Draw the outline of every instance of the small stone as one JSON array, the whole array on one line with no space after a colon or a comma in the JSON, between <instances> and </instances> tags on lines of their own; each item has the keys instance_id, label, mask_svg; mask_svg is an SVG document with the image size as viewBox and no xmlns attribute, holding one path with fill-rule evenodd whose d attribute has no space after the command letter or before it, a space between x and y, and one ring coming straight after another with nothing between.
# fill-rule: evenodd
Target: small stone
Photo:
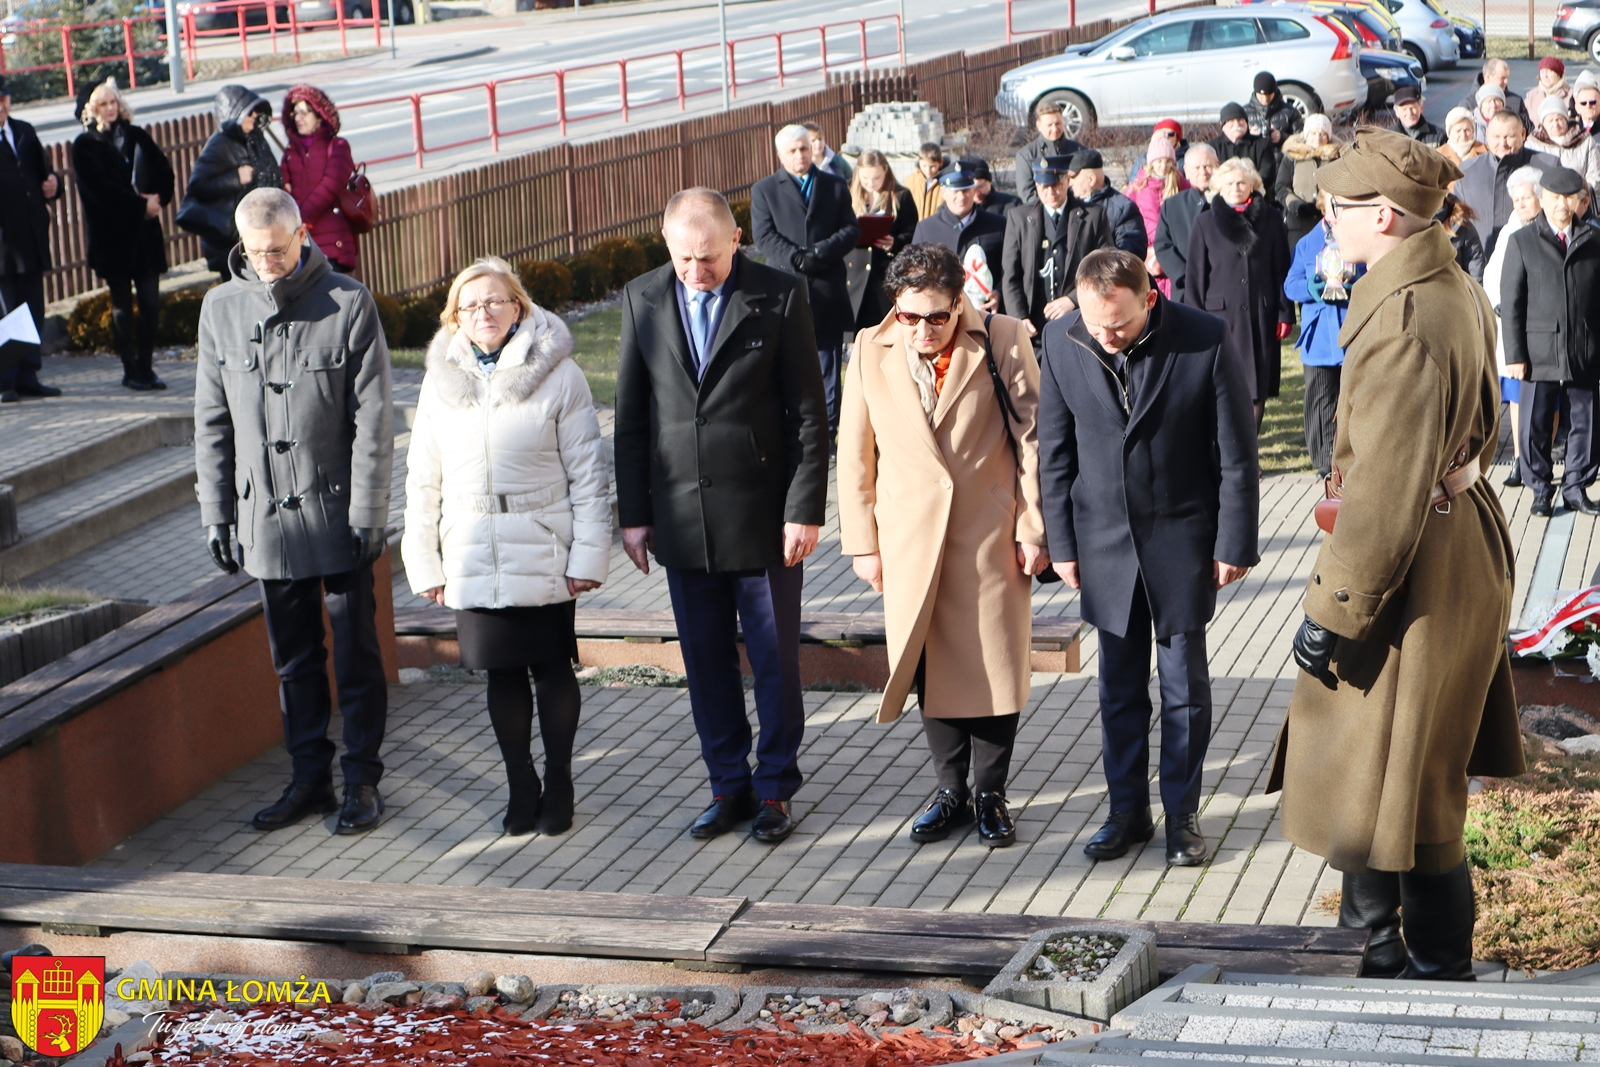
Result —
<instances>
[{"instance_id":1,"label":"small stone","mask_svg":"<svg viewBox=\"0 0 1600 1067\"><path fill-rule=\"evenodd\" d=\"M815 1008L820 1008L823 1004L823 999L819 996L813 996L805 999L804 1003L808 1006Z\"/></svg>"},{"instance_id":2,"label":"small stone","mask_svg":"<svg viewBox=\"0 0 1600 1067\"><path fill-rule=\"evenodd\" d=\"M390 1003L394 1004L415 1003L409 1000L409 995L417 993L420 1000L420 988L413 983L402 981L391 981L373 984L369 987L367 1000L363 1003Z\"/></svg>"},{"instance_id":3,"label":"small stone","mask_svg":"<svg viewBox=\"0 0 1600 1067\"><path fill-rule=\"evenodd\" d=\"M998 1028L995 1032L998 1037L1005 1040L1014 1040L1022 1037L1025 1032L1022 1028L1014 1025L1006 1025Z\"/></svg>"},{"instance_id":4,"label":"small stone","mask_svg":"<svg viewBox=\"0 0 1600 1067\"><path fill-rule=\"evenodd\" d=\"M465 1000L461 995L439 991L424 993L420 1003L423 1008L444 1012L460 1010L463 1006Z\"/></svg>"},{"instance_id":5,"label":"small stone","mask_svg":"<svg viewBox=\"0 0 1600 1067\"><path fill-rule=\"evenodd\" d=\"M370 990L374 985L382 983L403 982L407 980L403 972L397 971L376 972L361 981L361 985Z\"/></svg>"},{"instance_id":6,"label":"small stone","mask_svg":"<svg viewBox=\"0 0 1600 1067\"><path fill-rule=\"evenodd\" d=\"M356 981L346 986L340 1001L345 1004L360 1004L366 1002L367 988L362 982Z\"/></svg>"},{"instance_id":7,"label":"small stone","mask_svg":"<svg viewBox=\"0 0 1600 1067\"><path fill-rule=\"evenodd\" d=\"M1562 740L1556 742L1557 746L1570 755L1592 755L1600 751L1600 736L1589 734Z\"/></svg>"},{"instance_id":8,"label":"small stone","mask_svg":"<svg viewBox=\"0 0 1600 1067\"><path fill-rule=\"evenodd\" d=\"M404 1006L416 1006L420 1004L423 998L427 994L419 989L405 993L403 999Z\"/></svg>"},{"instance_id":9,"label":"small stone","mask_svg":"<svg viewBox=\"0 0 1600 1067\"><path fill-rule=\"evenodd\" d=\"M141 1064L150 1063L153 1059L152 1053L147 1050L145 1051L139 1051L126 1056L123 1062L127 1064Z\"/></svg>"},{"instance_id":10,"label":"small stone","mask_svg":"<svg viewBox=\"0 0 1600 1067\"><path fill-rule=\"evenodd\" d=\"M1002 1024L999 1020L991 1018L986 1018L981 1026L981 1030L986 1033L993 1034L997 1033Z\"/></svg>"},{"instance_id":11,"label":"small stone","mask_svg":"<svg viewBox=\"0 0 1600 1067\"><path fill-rule=\"evenodd\" d=\"M13 1062L19 1062L23 1060L25 1053L24 1047L18 1038L8 1035L0 1035L0 1057Z\"/></svg>"},{"instance_id":12,"label":"small stone","mask_svg":"<svg viewBox=\"0 0 1600 1067\"><path fill-rule=\"evenodd\" d=\"M888 1004L870 996L863 995L854 1001L854 1010L863 1015L869 1016L887 1009Z\"/></svg>"},{"instance_id":13,"label":"small stone","mask_svg":"<svg viewBox=\"0 0 1600 1067\"><path fill-rule=\"evenodd\" d=\"M871 1014L867 1019L868 1024L874 1026L882 1026L888 1021L889 1013L887 1009L882 1009Z\"/></svg>"},{"instance_id":14,"label":"small stone","mask_svg":"<svg viewBox=\"0 0 1600 1067\"><path fill-rule=\"evenodd\" d=\"M105 1005L127 1012L130 1016L141 1015L154 1011L164 1010L168 1005L166 1000L127 1000L114 996L107 996ZM125 988L137 992L139 980L145 980L153 985L161 979L161 974L151 963L141 960L130 965L120 973L119 981L124 978L131 980Z\"/></svg>"},{"instance_id":15,"label":"small stone","mask_svg":"<svg viewBox=\"0 0 1600 1067\"><path fill-rule=\"evenodd\" d=\"M896 1004L904 1003L909 1004L919 1010L925 1010L929 1003L925 994L909 988L902 988L893 993L891 999L891 1008Z\"/></svg>"},{"instance_id":16,"label":"small stone","mask_svg":"<svg viewBox=\"0 0 1600 1067\"><path fill-rule=\"evenodd\" d=\"M346 1035L340 1032L332 1030L324 1030L312 1036L312 1041L323 1045L336 1047L344 1044L348 1039Z\"/></svg>"},{"instance_id":17,"label":"small stone","mask_svg":"<svg viewBox=\"0 0 1600 1067\"><path fill-rule=\"evenodd\" d=\"M956 1028L958 1033L965 1034L971 1033L973 1030L981 1028L981 1021L971 1016L964 1016L956 1021Z\"/></svg>"},{"instance_id":18,"label":"small stone","mask_svg":"<svg viewBox=\"0 0 1600 1067\"><path fill-rule=\"evenodd\" d=\"M466 1000L464 1006L467 1011L474 1014L486 1014L493 1011L499 1004L498 998L494 996L473 996Z\"/></svg>"},{"instance_id":19,"label":"small stone","mask_svg":"<svg viewBox=\"0 0 1600 1067\"><path fill-rule=\"evenodd\" d=\"M501 997L512 1003L521 1004L531 1002L536 994L536 986L527 975L500 975L495 980L495 987Z\"/></svg>"},{"instance_id":20,"label":"small stone","mask_svg":"<svg viewBox=\"0 0 1600 1067\"><path fill-rule=\"evenodd\" d=\"M759 1017L763 1019L771 1019L773 1016L773 1012L765 1007L759 1010Z\"/></svg>"},{"instance_id":21,"label":"small stone","mask_svg":"<svg viewBox=\"0 0 1600 1067\"><path fill-rule=\"evenodd\" d=\"M973 1032L972 1039L975 1043L988 1047L995 1047L1001 1042L999 1037L985 1030L978 1030Z\"/></svg>"},{"instance_id":22,"label":"small stone","mask_svg":"<svg viewBox=\"0 0 1600 1067\"><path fill-rule=\"evenodd\" d=\"M106 1007L103 1014L103 1022L102 1033L116 1028L127 1022L132 1016L116 1008Z\"/></svg>"},{"instance_id":23,"label":"small stone","mask_svg":"<svg viewBox=\"0 0 1600 1067\"><path fill-rule=\"evenodd\" d=\"M468 976L462 984L466 997L481 997L490 993L495 987L495 976L492 971L482 970Z\"/></svg>"}]
</instances>

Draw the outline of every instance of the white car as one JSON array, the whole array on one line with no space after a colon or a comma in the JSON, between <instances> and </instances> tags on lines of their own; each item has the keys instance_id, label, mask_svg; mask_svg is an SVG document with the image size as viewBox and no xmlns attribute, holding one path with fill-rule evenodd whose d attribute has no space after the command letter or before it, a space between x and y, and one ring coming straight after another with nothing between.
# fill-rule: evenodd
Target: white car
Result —
<instances>
[{"instance_id":1,"label":"white car","mask_svg":"<svg viewBox=\"0 0 1600 1067\"><path fill-rule=\"evenodd\" d=\"M1459 58L1459 44L1454 23L1441 6L1428 0L1382 0L1401 27L1404 49L1423 65L1425 71L1455 67Z\"/></svg>"},{"instance_id":2,"label":"white car","mask_svg":"<svg viewBox=\"0 0 1600 1067\"><path fill-rule=\"evenodd\" d=\"M1194 8L1146 18L1092 43L1070 46L1063 54L1027 64L1003 74L995 110L1016 125L1031 126L1034 107L1047 100L1061 104L1069 138L1098 123L1112 125L1147 124L1165 116L1185 121L1215 122L1224 104L1249 102L1257 72L1273 72L1286 101L1303 113L1342 115L1365 105L1368 86L1359 66L1360 43L1333 19L1297 4L1267 7Z\"/></svg>"}]
</instances>

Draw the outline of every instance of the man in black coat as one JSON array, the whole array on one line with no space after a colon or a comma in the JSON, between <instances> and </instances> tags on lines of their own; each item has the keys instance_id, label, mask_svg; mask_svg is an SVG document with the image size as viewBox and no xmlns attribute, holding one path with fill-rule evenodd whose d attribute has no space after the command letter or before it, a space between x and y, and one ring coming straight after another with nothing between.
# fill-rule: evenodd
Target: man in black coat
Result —
<instances>
[{"instance_id":1,"label":"man in black coat","mask_svg":"<svg viewBox=\"0 0 1600 1067\"><path fill-rule=\"evenodd\" d=\"M1502 90L1505 100L1505 110L1517 116L1527 130L1532 128L1533 122L1529 116L1523 96L1510 90L1509 85L1511 73L1508 62L1504 58L1490 57L1485 60L1481 70L1468 85L1468 90L1458 104L1477 115L1478 109L1477 91L1485 84L1494 84Z\"/></svg>"},{"instance_id":2,"label":"man in black coat","mask_svg":"<svg viewBox=\"0 0 1600 1067\"><path fill-rule=\"evenodd\" d=\"M1486 260L1493 252L1501 230L1509 219L1512 209L1511 197L1506 182L1512 173L1523 166L1532 166L1546 171L1559 165L1558 157L1530 149L1525 146L1526 130L1521 121L1511 111L1500 111L1489 120L1486 137L1488 152L1465 161L1461 167L1462 175L1453 194L1471 209L1475 217L1472 222L1482 243Z\"/></svg>"},{"instance_id":3,"label":"man in black coat","mask_svg":"<svg viewBox=\"0 0 1600 1067\"><path fill-rule=\"evenodd\" d=\"M42 335L44 316L44 273L52 267L48 236L51 219L47 203L60 197L60 184L32 124L10 117L11 93L4 80L0 77L0 302L0 316L27 304L36 328ZM43 365L40 344L12 340L0 360L0 403L17 401L22 396L59 397L61 389L40 383L38 374Z\"/></svg>"},{"instance_id":4,"label":"man in black coat","mask_svg":"<svg viewBox=\"0 0 1600 1067\"><path fill-rule=\"evenodd\" d=\"M982 209L1003 218L1012 207L1022 203L1022 199L1018 196L995 189L993 185L992 173L987 160L980 157L963 157L958 161L957 168L971 172L975 180L978 204Z\"/></svg>"},{"instance_id":5,"label":"man in black coat","mask_svg":"<svg viewBox=\"0 0 1600 1067\"><path fill-rule=\"evenodd\" d=\"M1418 86L1403 86L1395 91L1393 98L1393 109L1399 132L1422 144L1437 148L1447 142L1447 134L1424 117L1424 99Z\"/></svg>"},{"instance_id":6,"label":"man in black coat","mask_svg":"<svg viewBox=\"0 0 1600 1067\"><path fill-rule=\"evenodd\" d=\"M1556 415L1564 394L1570 410L1566 457L1560 492L1566 508L1589 515L1600 514L1600 504L1588 499L1584 489L1600 467L1594 448L1596 389L1600 376L1600 232L1580 221L1590 201L1583 177L1569 168L1555 167L1543 175L1539 194L1543 215L1510 235L1505 257L1500 304L1508 376L1525 380L1520 406L1523 482L1535 492L1532 514L1549 516L1553 509L1551 441Z\"/></svg>"},{"instance_id":7,"label":"man in black coat","mask_svg":"<svg viewBox=\"0 0 1600 1067\"><path fill-rule=\"evenodd\" d=\"M1244 108L1236 103L1230 103L1221 108L1220 117L1223 133L1208 142L1216 153L1220 162L1232 158L1247 158L1254 164L1263 181L1266 196L1270 198L1275 187L1279 158L1279 149L1267 138L1251 132L1249 119Z\"/></svg>"},{"instance_id":8,"label":"man in black coat","mask_svg":"<svg viewBox=\"0 0 1600 1067\"><path fill-rule=\"evenodd\" d=\"M913 236L913 244L932 243L943 244L961 257L965 267L968 248L976 244L982 251L992 279L986 299L973 301L982 311L995 312L1001 310L1006 223L1001 217L985 211L977 205L976 182L970 171L952 170L940 178L944 203L937 212L919 221ZM980 281L969 268L967 285L969 293Z\"/></svg>"},{"instance_id":9,"label":"man in black coat","mask_svg":"<svg viewBox=\"0 0 1600 1067\"><path fill-rule=\"evenodd\" d=\"M1103 158L1098 150L1086 149L1073 156L1071 184L1074 194L1085 203L1102 209L1111 232L1113 245L1143 258L1148 250L1148 237L1140 209L1129 197L1111 187L1105 176Z\"/></svg>"},{"instance_id":10,"label":"man in black coat","mask_svg":"<svg viewBox=\"0 0 1600 1067\"><path fill-rule=\"evenodd\" d=\"M786 125L774 138L782 166L777 172L757 182L751 190L751 220L756 246L770 265L804 280L815 331L815 341L826 397L829 430L837 429L841 356L844 332L854 330L854 312L848 286L846 258L857 247L859 228L846 182L815 167L809 131L802 125Z\"/></svg>"},{"instance_id":11,"label":"man in black coat","mask_svg":"<svg viewBox=\"0 0 1600 1067\"><path fill-rule=\"evenodd\" d=\"M1258 562L1258 464L1250 395L1221 319L1169 301L1152 287L1140 257L1109 248L1087 256L1076 275L1081 310L1048 324L1040 340L1039 467L1047 534L1055 569L1071 587L1081 589L1083 618L1099 629L1103 763L1109 787L1110 815L1084 850L1092 859L1113 859L1154 835L1148 785L1149 683L1152 627L1162 694L1160 788L1167 819L1167 862L1180 865L1200 865L1209 851L1197 824L1201 777L1210 731L1211 701L1204 629L1214 613L1217 593Z\"/></svg>"},{"instance_id":12,"label":"man in black coat","mask_svg":"<svg viewBox=\"0 0 1600 1067\"><path fill-rule=\"evenodd\" d=\"M1068 157L1046 157L1034 168L1033 179L1037 198L1034 203L1016 206L1007 214L1003 256L1003 301L1006 314L1024 321L1030 336L1037 336L1049 320L1059 318L1076 309L1076 272L1081 260L1092 251L1112 244L1111 232L1101 208L1085 204L1074 196L1069 183L1070 161Z\"/></svg>"},{"instance_id":13,"label":"man in black coat","mask_svg":"<svg viewBox=\"0 0 1600 1067\"><path fill-rule=\"evenodd\" d=\"M1219 163L1216 152L1209 144L1201 143L1188 149L1183 157L1184 173L1191 186L1175 194L1162 203L1153 244L1157 259L1164 275L1171 280L1171 300L1183 303L1187 270L1187 252L1195 221L1210 205L1210 196L1207 191L1211 177Z\"/></svg>"},{"instance_id":14,"label":"man in black coat","mask_svg":"<svg viewBox=\"0 0 1600 1067\"><path fill-rule=\"evenodd\" d=\"M1062 109L1059 104L1044 102L1035 107L1035 126L1039 136L1017 152L1015 159L1016 167L1016 188L1023 202L1030 204L1036 202L1037 194L1032 181L1033 166L1047 156L1071 156L1083 150L1084 146L1066 135Z\"/></svg>"},{"instance_id":15,"label":"man in black coat","mask_svg":"<svg viewBox=\"0 0 1600 1067\"><path fill-rule=\"evenodd\" d=\"M666 209L663 233L672 261L625 286L615 414L615 461L618 507L626 553L647 574L651 552L665 569L687 675L692 709L714 800L690 829L694 838L712 838L753 817L754 839L775 844L794 830L788 803L803 781L797 761L805 723L798 663L802 562L815 548L825 511L829 462L827 411L805 286L788 274L750 261L738 253L740 233L725 200L714 190L697 188L675 194ZM739 628L752 669L760 739L754 773L748 763L752 743L736 642Z\"/></svg>"}]
</instances>

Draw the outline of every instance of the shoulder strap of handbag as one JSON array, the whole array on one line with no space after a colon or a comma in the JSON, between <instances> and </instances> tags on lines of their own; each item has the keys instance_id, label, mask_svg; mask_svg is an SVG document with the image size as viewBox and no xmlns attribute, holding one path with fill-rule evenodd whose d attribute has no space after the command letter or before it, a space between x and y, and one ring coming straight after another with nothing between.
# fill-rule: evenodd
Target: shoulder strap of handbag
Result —
<instances>
[{"instance_id":1,"label":"shoulder strap of handbag","mask_svg":"<svg viewBox=\"0 0 1600 1067\"><path fill-rule=\"evenodd\" d=\"M1015 462L1020 468L1020 455L1018 445L1011 424L1012 419L1020 422L1020 417L1016 411L1013 402L1000 374L993 354L989 328L993 316L992 312L985 319L984 349L987 367L995 394L1001 411L1002 421Z\"/></svg>"}]
</instances>

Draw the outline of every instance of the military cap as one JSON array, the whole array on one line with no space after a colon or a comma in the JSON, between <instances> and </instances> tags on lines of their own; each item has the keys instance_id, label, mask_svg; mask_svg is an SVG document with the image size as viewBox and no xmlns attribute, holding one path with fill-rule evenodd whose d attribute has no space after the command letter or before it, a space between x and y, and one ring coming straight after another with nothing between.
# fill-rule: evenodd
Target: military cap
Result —
<instances>
[{"instance_id":1,"label":"military cap","mask_svg":"<svg viewBox=\"0 0 1600 1067\"><path fill-rule=\"evenodd\" d=\"M1032 167L1032 177L1035 185L1048 187L1056 185L1064 177L1063 173L1049 166L1041 160L1034 163Z\"/></svg>"},{"instance_id":2,"label":"military cap","mask_svg":"<svg viewBox=\"0 0 1600 1067\"><path fill-rule=\"evenodd\" d=\"M964 157L959 160L957 165L959 169L971 174L976 178L982 180L993 180L987 160L980 157Z\"/></svg>"},{"instance_id":3,"label":"military cap","mask_svg":"<svg viewBox=\"0 0 1600 1067\"><path fill-rule=\"evenodd\" d=\"M1572 169L1562 166L1557 166L1549 169L1541 175L1539 183L1543 190L1565 196L1575 195L1586 191L1586 185L1582 176Z\"/></svg>"},{"instance_id":4,"label":"military cap","mask_svg":"<svg viewBox=\"0 0 1600 1067\"><path fill-rule=\"evenodd\" d=\"M1420 102L1422 97L1418 86L1404 86L1397 89L1393 95L1393 104Z\"/></svg>"},{"instance_id":5,"label":"military cap","mask_svg":"<svg viewBox=\"0 0 1600 1067\"><path fill-rule=\"evenodd\" d=\"M957 190L965 190L974 188L976 184L976 178L971 172L960 169L952 169L939 178L940 184L945 188Z\"/></svg>"},{"instance_id":6,"label":"military cap","mask_svg":"<svg viewBox=\"0 0 1600 1067\"><path fill-rule=\"evenodd\" d=\"M1221 108L1219 121L1224 124L1236 120L1247 120L1247 116L1243 107L1235 102L1230 102Z\"/></svg>"},{"instance_id":7,"label":"military cap","mask_svg":"<svg viewBox=\"0 0 1600 1067\"><path fill-rule=\"evenodd\" d=\"M1052 170L1061 173L1070 173L1075 169L1073 164L1075 157L1071 155L1047 155L1042 157L1042 162Z\"/></svg>"},{"instance_id":8,"label":"military cap","mask_svg":"<svg viewBox=\"0 0 1600 1067\"><path fill-rule=\"evenodd\" d=\"M1101 153L1093 149L1086 149L1075 154L1071 158L1071 169L1075 172L1087 169L1103 168L1103 159Z\"/></svg>"},{"instance_id":9,"label":"military cap","mask_svg":"<svg viewBox=\"0 0 1600 1067\"><path fill-rule=\"evenodd\" d=\"M1406 212L1428 219L1439 211L1450 184L1462 177L1459 168L1434 148L1421 144L1398 132L1364 125L1357 128L1354 142L1338 159L1317 173L1317 184L1329 194L1358 199L1382 194Z\"/></svg>"}]
</instances>

